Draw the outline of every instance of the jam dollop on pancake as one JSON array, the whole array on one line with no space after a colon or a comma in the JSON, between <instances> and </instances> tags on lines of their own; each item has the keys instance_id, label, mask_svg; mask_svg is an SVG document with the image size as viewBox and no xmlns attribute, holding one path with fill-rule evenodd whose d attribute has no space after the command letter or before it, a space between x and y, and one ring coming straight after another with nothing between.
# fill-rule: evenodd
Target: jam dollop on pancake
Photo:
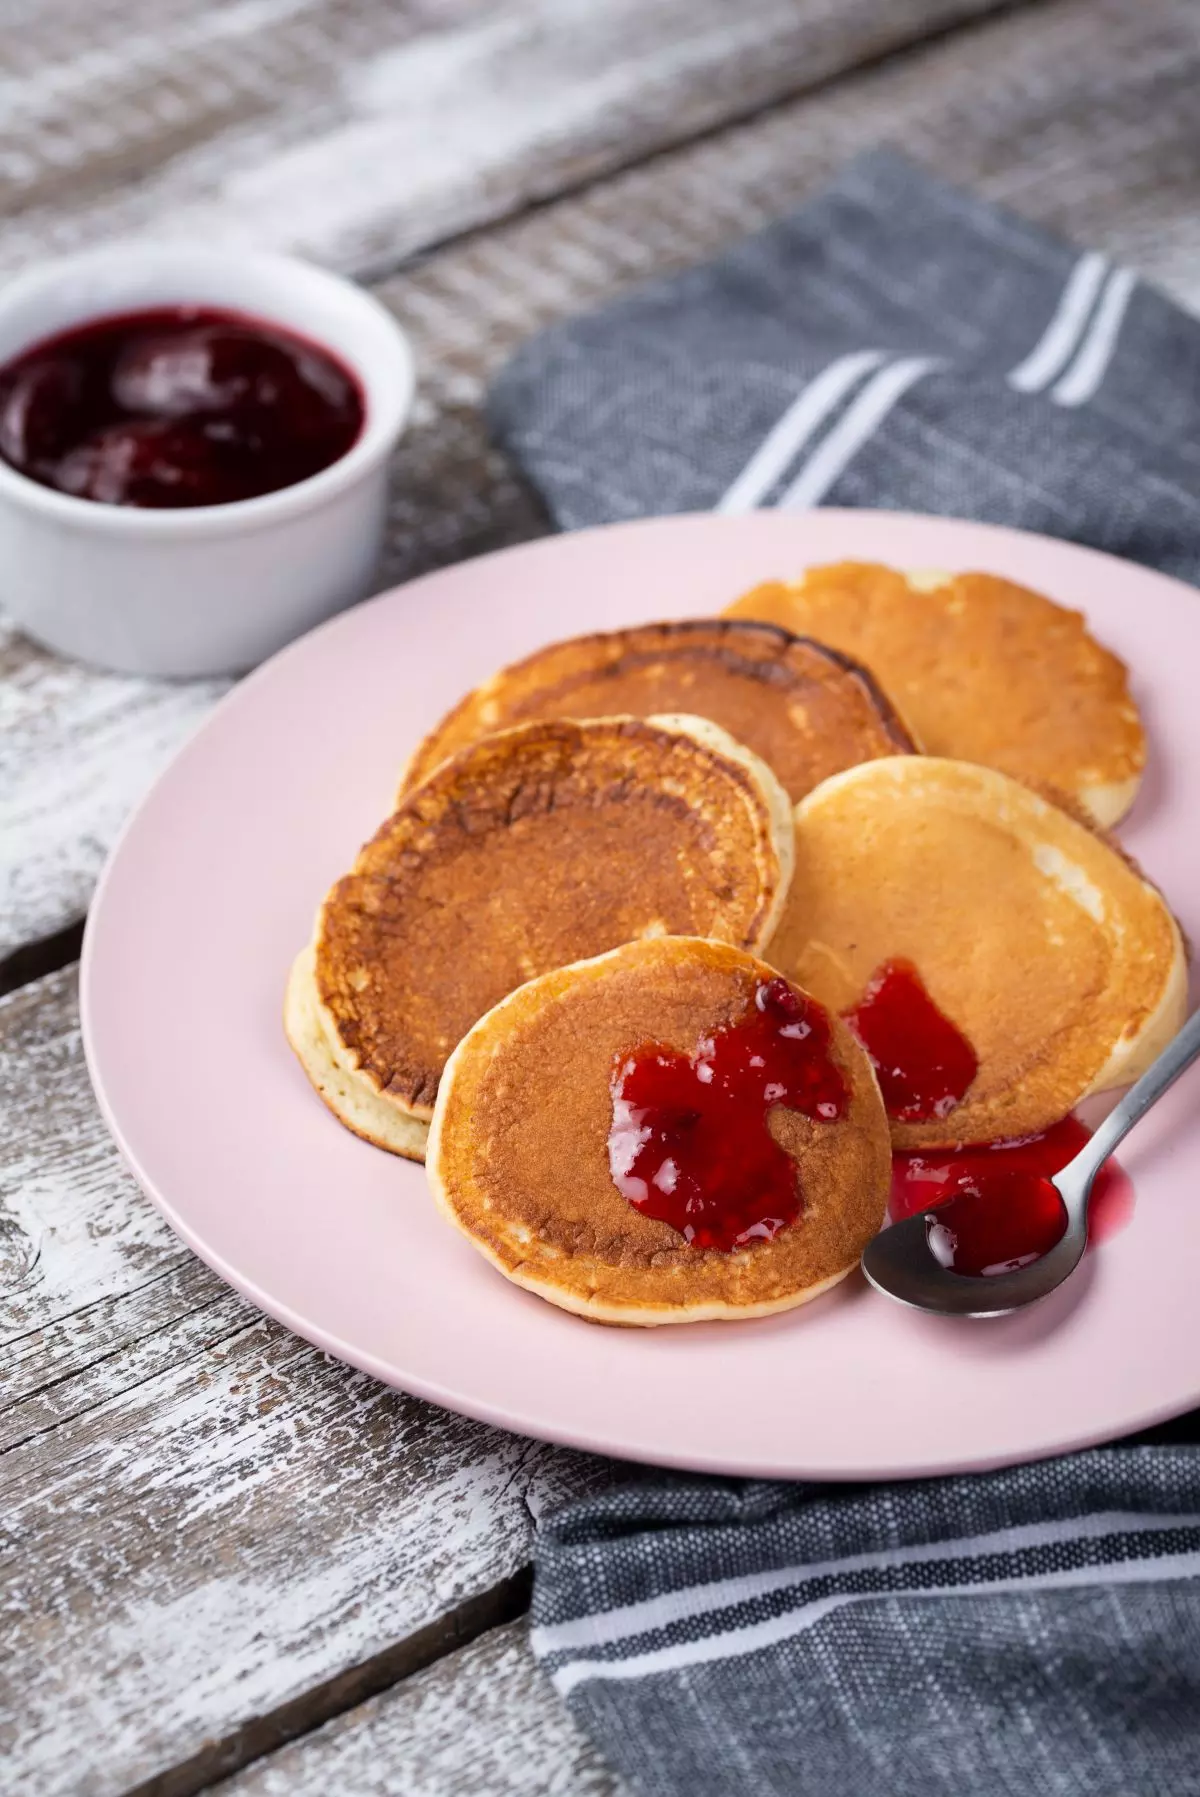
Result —
<instances>
[{"instance_id":1,"label":"jam dollop on pancake","mask_svg":"<svg viewBox=\"0 0 1200 1797\"><path fill-rule=\"evenodd\" d=\"M869 1060L845 1024L748 952L709 940L668 937L632 943L600 957L549 972L512 993L468 1032L446 1067L431 1129L427 1164L432 1191L443 1212L507 1278L560 1306L597 1321L644 1325L759 1316L798 1305L824 1292L850 1272L883 1220L890 1182L889 1128ZM770 1028L809 1027L812 1048L776 1065L771 1083L786 1089L772 1101L747 1056L734 1055L725 1070L742 1083L740 1103L719 1104L694 1125L712 1137L706 1145L731 1171L743 1152L751 1171L784 1167L793 1214L742 1240L703 1241L660 1215L648 1214L625 1188L637 1156L636 1132L664 1122L664 1111L620 1120L634 1135L613 1155L615 1075L650 1044L665 1058L722 1071L716 1043L730 1040L757 1016ZM737 1182L720 1180L692 1217L703 1225L729 1221ZM703 1113L703 1080L668 1120L676 1131L688 1129L687 1112Z\"/></svg>"},{"instance_id":2,"label":"jam dollop on pancake","mask_svg":"<svg viewBox=\"0 0 1200 1797\"><path fill-rule=\"evenodd\" d=\"M826 1124L843 1116L848 1098L847 1085L831 1051L832 1024L824 1009L777 977L759 984L744 1015L710 1032L690 1055L653 1040L620 1054L612 1076L613 1117L608 1139L610 1171L619 1190L640 1213L667 1222L695 1247L729 1250L772 1238L799 1218L802 1199L793 1162L769 1131L769 1113L779 1105Z\"/></svg>"},{"instance_id":3,"label":"jam dollop on pancake","mask_svg":"<svg viewBox=\"0 0 1200 1797\"><path fill-rule=\"evenodd\" d=\"M934 1004L913 964L893 957L873 973L856 1004L844 1015L874 1064L888 1116L898 1121L920 1121L945 1117L963 1101L978 1072L978 1059L968 1040Z\"/></svg>"},{"instance_id":4,"label":"jam dollop on pancake","mask_svg":"<svg viewBox=\"0 0 1200 1797\"><path fill-rule=\"evenodd\" d=\"M1145 735L1122 662L1089 633L1083 615L1008 580L984 573L906 575L879 564L845 563L809 569L798 583L767 582L731 604L726 616L771 621L831 646L869 666L907 723L921 748L931 755L982 763L1036 787L1061 789L1103 827L1117 822L1133 803L1145 764Z\"/></svg>"},{"instance_id":5,"label":"jam dollop on pancake","mask_svg":"<svg viewBox=\"0 0 1200 1797\"><path fill-rule=\"evenodd\" d=\"M395 1152L419 1157L411 1124L429 1120L445 1060L467 1029L513 988L541 973L640 937L699 933L755 950L765 947L781 913L792 867L792 823L789 799L768 768L706 719L676 718L537 722L484 738L441 765L382 827L322 906L312 951L295 965L288 1003L288 1034L316 1089L348 1126Z\"/></svg>"},{"instance_id":6,"label":"jam dollop on pancake","mask_svg":"<svg viewBox=\"0 0 1200 1797\"><path fill-rule=\"evenodd\" d=\"M870 758L912 750L912 739L869 673L844 655L771 624L701 619L648 625L580 637L549 646L494 675L462 700L420 745L404 774L403 792L420 782L442 759L489 731L536 719L683 712L711 719L767 762L795 802L831 773Z\"/></svg>"},{"instance_id":7,"label":"jam dollop on pancake","mask_svg":"<svg viewBox=\"0 0 1200 1797\"><path fill-rule=\"evenodd\" d=\"M905 1055L929 1058L919 1028L910 1042L901 1026L876 1031L886 1100L893 1090L893 1138L898 1148L939 1147L1030 1135L1057 1123L1087 1095L1126 1083L1139 1075L1182 1023L1186 1001L1186 957L1180 932L1161 895L1119 851L1059 807L998 772L966 762L916 756L872 762L833 777L796 808L796 866L784 916L769 953L777 967L830 1007L853 1016L886 964L908 963L930 1003L953 1030L936 1032L940 1068L904 1066Z\"/></svg>"}]
</instances>

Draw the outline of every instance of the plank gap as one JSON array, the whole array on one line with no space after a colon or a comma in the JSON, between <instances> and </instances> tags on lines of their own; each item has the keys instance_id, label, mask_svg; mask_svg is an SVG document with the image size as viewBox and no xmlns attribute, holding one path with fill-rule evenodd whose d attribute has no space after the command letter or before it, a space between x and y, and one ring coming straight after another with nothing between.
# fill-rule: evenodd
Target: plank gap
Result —
<instances>
[{"instance_id":1,"label":"plank gap","mask_svg":"<svg viewBox=\"0 0 1200 1797\"><path fill-rule=\"evenodd\" d=\"M419 1672L499 1626L517 1620L528 1611L532 1587L532 1568L529 1564L482 1593L477 1594L403 1640L260 1717L252 1719L221 1740L209 1742L194 1756L129 1789L124 1797L188 1797L222 1783L254 1761L319 1728L340 1715Z\"/></svg>"},{"instance_id":2,"label":"plank gap","mask_svg":"<svg viewBox=\"0 0 1200 1797\"><path fill-rule=\"evenodd\" d=\"M135 1300L166 1280L197 1264L197 1258L190 1249L182 1251L165 1265L116 1296L106 1295L92 1299L47 1321L43 1320L32 1327L0 1340L0 1356L37 1337L45 1338L51 1331L77 1324L90 1314L112 1306L116 1302ZM0 1413L9 1406L0 1406ZM227 1282L221 1281L223 1290Z\"/></svg>"},{"instance_id":3,"label":"plank gap","mask_svg":"<svg viewBox=\"0 0 1200 1797\"><path fill-rule=\"evenodd\" d=\"M99 1403L84 1404L74 1410L68 1410L39 1425L5 1435L4 1428L13 1428L23 1409L27 1410L57 1389L75 1384L107 1363L115 1362L130 1350L169 1334L183 1321L189 1321L228 1302L232 1293L222 1290L201 1304L136 1337L119 1342L82 1367L74 1366L23 1393L10 1404L0 1406L0 1458L50 1434L93 1409L102 1410L105 1404L119 1401L124 1391L106 1393ZM229 1344L260 1324L261 1318L250 1322L240 1319L206 1342L205 1352L227 1351ZM146 1378L132 1380L131 1384L150 1385L154 1379L175 1370L169 1363Z\"/></svg>"},{"instance_id":4,"label":"plank gap","mask_svg":"<svg viewBox=\"0 0 1200 1797\"><path fill-rule=\"evenodd\" d=\"M0 959L0 997L70 965L80 959L85 921L83 916L52 933L22 945Z\"/></svg>"}]
</instances>

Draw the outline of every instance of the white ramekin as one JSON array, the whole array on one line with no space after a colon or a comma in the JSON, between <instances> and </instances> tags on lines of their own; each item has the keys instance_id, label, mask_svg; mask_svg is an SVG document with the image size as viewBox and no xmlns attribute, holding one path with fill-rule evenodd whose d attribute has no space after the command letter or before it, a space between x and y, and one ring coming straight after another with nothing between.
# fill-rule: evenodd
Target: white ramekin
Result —
<instances>
[{"instance_id":1,"label":"white ramekin","mask_svg":"<svg viewBox=\"0 0 1200 1797\"><path fill-rule=\"evenodd\" d=\"M365 395L366 419L361 436L344 456L316 475L269 495L228 504L173 510L116 507L74 498L31 481L0 459L0 606L32 637L58 651L122 672L183 677L240 672L369 591L383 536L388 457L411 411L414 366L407 340L390 314L365 292L339 277L292 258L161 244L129 244L96 250L42 266L0 287L0 364L34 343L94 317L161 306L193 304L230 308L281 324L328 348L356 374Z\"/></svg>"}]
</instances>

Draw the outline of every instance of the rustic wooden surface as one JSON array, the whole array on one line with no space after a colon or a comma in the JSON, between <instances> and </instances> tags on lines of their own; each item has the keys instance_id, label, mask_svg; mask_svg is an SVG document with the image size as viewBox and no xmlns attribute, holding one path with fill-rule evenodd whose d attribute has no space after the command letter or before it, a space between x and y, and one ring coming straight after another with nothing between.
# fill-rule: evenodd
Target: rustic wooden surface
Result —
<instances>
[{"instance_id":1,"label":"rustic wooden surface","mask_svg":"<svg viewBox=\"0 0 1200 1797\"><path fill-rule=\"evenodd\" d=\"M12 1096L3 1118L4 1211L0 1243L0 1533L8 1565L0 1593L0 1769L20 1765L23 1792L122 1793L156 1778L164 1791L192 1790L434 1657L520 1608L536 1515L607 1475L603 1463L490 1430L394 1392L324 1356L248 1306L180 1245L125 1174L91 1099L82 1063L73 968L0 1001L0 1089Z\"/></svg>"},{"instance_id":2,"label":"rustic wooden surface","mask_svg":"<svg viewBox=\"0 0 1200 1797\"><path fill-rule=\"evenodd\" d=\"M525 1621L501 1627L385 1693L349 1711L314 1734L255 1763L225 1786L221 1797L326 1797L335 1792L361 1797L409 1797L530 1797L617 1797L628 1789L603 1763L531 1658Z\"/></svg>"},{"instance_id":3,"label":"rustic wooden surface","mask_svg":"<svg viewBox=\"0 0 1200 1797\"><path fill-rule=\"evenodd\" d=\"M122 680L69 666L12 633L0 636L0 953L13 994L0 1006L0 1790L45 1797L194 1792L231 1772L234 1793L607 1793L615 1787L534 1669L520 1623L535 1515L612 1474L603 1463L508 1437L372 1385L257 1315L177 1243L122 1171L93 1106L80 1051L72 970L30 978L75 956L79 919L112 836L165 757L210 710L220 688ZM422 400L398 457L384 581L544 531L538 502L487 443L478 407L490 373L524 335L640 280L701 258L800 202L854 152L886 138L924 163L1137 266L1200 309L1200 165L1196 129L1200 7L1190 0L1052 0L1012 7L995 0L634 0L223 0L0 0L0 268L115 232L199 228L232 242L285 242L367 276L412 332L422 367Z\"/></svg>"},{"instance_id":4,"label":"rustic wooden surface","mask_svg":"<svg viewBox=\"0 0 1200 1797\"><path fill-rule=\"evenodd\" d=\"M215 0L200 6L193 0L8 0L0 59L0 273L54 249L147 229L221 242L293 249L357 272L392 269L406 255L828 80L848 68L1015 0L1010 0L664 0Z\"/></svg>"}]
</instances>

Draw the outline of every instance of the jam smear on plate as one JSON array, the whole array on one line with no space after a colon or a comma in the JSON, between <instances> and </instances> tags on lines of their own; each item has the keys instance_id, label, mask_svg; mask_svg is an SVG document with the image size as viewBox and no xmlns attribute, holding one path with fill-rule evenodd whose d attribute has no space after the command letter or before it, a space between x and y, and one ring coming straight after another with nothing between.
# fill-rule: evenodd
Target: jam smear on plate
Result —
<instances>
[{"instance_id":1,"label":"jam smear on plate","mask_svg":"<svg viewBox=\"0 0 1200 1797\"><path fill-rule=\"evenodd\" d=\"M253 498L294 484L329 466L347 452L362 430L365 404L357 381L331 353L276 325L225 310L177 306L99 318L33 346L0 370L0 455L22 474L62 492L104 504L162 509L213 505Z\"/></svg>"},{"instance_id":2,"label":"jam smear on plate","mask_svg":"<svg viewBox=\"0 0 1200 1797\"><path fill-rule=\"evenodd\" d=\"M935 1212L936 1222L930 1229L930 1248L942 1263L964 1274L987 1275L1030 1263L1053 1247L1066 1227L1062 1204L1050 1179L1079 1153L1091 1133L1079 1119L1070 1115L1040 1134L947 1150L895 1151L889 1212L892 1222L926 1211ZM1133 1190L1126 1173L1111 1160L1100 1171L1093 1186L1088 1213L1089 1242L1101 1240L1123 1226L1132 1212Z\"/></svg>"},{"instance_id":3,"label":"jam smear on plate","mask_svg":"<svg viewBox=\"0 0 1200 1797\"><path fill-rule=\"evenodd\" d=\"M884 962L871 977L859 1001L844 1016L873 1062L888 1116L897 1121L912 1122L944 1118L963 1100L978 1070L978 1060L969 1042L933 1002L912 962L898 958Z\"/></svg>"},{"instance_id":4,"label":"jam smear on plate","mask_svg":"<svg viewBox=\"0 0 1200 1797\"><path fill-rule=\"evenodd\" d=\"M612 1077L612 1122L607 1144L612 1178L624 1197L643 1214L670 1224L695 1248L728 1251L771 1239L800 1216L801 1196L795 1163L771 1136L766 1120L776 1104L798 1111L817 1122L834 1122L844 1114L849 1095L846 1082L830 1051L830 1022L822 1008L777 978L760 984L745 1016L712 1032L691 1056L653 1041L617 1058Z\"/></svg>"}]
</instances>

